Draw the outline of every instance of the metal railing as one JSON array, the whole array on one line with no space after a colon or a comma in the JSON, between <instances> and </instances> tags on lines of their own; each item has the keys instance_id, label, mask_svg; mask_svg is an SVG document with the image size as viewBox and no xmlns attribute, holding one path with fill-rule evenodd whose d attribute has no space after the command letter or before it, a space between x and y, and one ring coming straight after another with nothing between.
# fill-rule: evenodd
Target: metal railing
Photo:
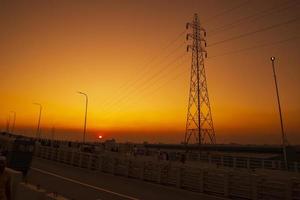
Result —
<instances>
[{"instance_id":1,"label":"metal railing","mask_svg":"<svg viewBox=\"0 0 300 200\"><path fill-rule=\"evenodd\" d=\"M236 161L236 168L213 167L203 166L192 166L181 164L177 162L159 161L154 160L121 155L117 153L109 153L95 154L79 152L66 148L56 148L41 146L36 146L35 156L39 158L50 160L82 168L101 171L107 173L128 177L189 190L197 192L215 195L225 197L243 199L275 199L300 200L300 179L298 173L275 171L279 174L274 175L272 171L268 170L254 172L250 170L238 169L238 166L250 166L254 163ZM224 166L227 161L223 160Z\"/></svg>"},{"instance_id":2,"label":"metal railing","mask_svg":"<svg viewBox=\"0 0 300 200\"><path fill-rule=\"evenodd\" d=\"M226 155L203 155L199 156L199 153L188 153L187 156L187 160L190 161L194 161L205 162L210 164L214 164L220 166L231 167L236 168L257 169L283 170L285 170L284 162L280 160L273 160L260 158L252 157L242 157L225 154ZM288 171L295 172L300 172L300 163L296 162L289 162L288 165Z\"/></svg>"}]
</instances>

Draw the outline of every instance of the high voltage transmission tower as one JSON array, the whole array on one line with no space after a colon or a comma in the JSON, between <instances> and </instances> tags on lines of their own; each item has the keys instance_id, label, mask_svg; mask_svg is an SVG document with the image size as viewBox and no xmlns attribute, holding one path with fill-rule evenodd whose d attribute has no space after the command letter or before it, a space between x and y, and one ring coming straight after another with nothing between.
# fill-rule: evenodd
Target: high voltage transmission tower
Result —
<instances>
[{"instance_id":1,"label":"high voltage transmission tower","mask_svg":"<svg viewBox=\"0 0 300 200\"><path fill-rule=\"evenodd\" d=\"M187 34L186 39L188 40L192 39L192 44L187 46L187 51L192 50L192 58L191 69L190 86L188 108L185 137L184 142L186 145L190 142L192 137L194 137L200 148L200 144L215 144L216 142L215 134L212 117L207 85L204 63L204 56L207 57L207 53L204 46L206 46L206 42L204 38L206 37L206 33L204 29L199 22L198 16L196 13L192 22L186 24L186 28L190 30L190 33Z\"/></svg>"}]
</instances>

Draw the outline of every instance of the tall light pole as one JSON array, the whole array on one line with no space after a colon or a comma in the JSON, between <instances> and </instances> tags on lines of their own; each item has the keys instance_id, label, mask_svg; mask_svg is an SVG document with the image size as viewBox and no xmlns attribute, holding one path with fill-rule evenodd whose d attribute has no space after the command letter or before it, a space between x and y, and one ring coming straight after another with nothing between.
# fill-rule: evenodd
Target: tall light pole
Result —
<instances>
[{"instance_id":1,"label":"tall light pole","mask_svg":"<svg viewBox=\"0 0 300 200\"><path fill-rule=\"evenodd\" d=\"M9 131L10 127L10 115L8 115L6 126L6 132L9 133L10 129Z\"/></svg>"},{"instance_id":2,"label":"tall light pole","mask_svg":"<svg viewBox=\"0 0 300 200\"><path fill-rule=\"evenodd\" d=\"M36 135L37 138L41 137L40 136L40 125L41 117L42 109L42 105L38 103L33 103L34 105L38 105L40 109L39 112L39 116L37 128Z\"/></svg>"},{"instance_id":3,"label":"tall light pole","mask_svg":"<svg viewBox=\"0 0 300 200\"><path fill-rule=\"evenodd\" d=\"M83 143L85 143L86 135L86 129L87 117L88 103L88 95L85 93L78 91L79 94L84 95L86 100L85 113L84 129L83 132Z\"/></svg>"},{"instance_id":4,"label":"tall light pole","mask_svg":"<svg viewBox=\"0 0 300 200\"><path fill-rule=\"evenodd\" d=\"M10 112L14 114L13 123L11 131L13 134L14 131L16 119L16 112L14 111L12 111Z\"/></svg>"},{"instance_id":5,"label":"tall light pole","mask_svg":"<svg viewBox=\"0 0 300 200\"><path fill-rule=\"evenodd\" d=\"M51 139L54 140L55 129L54 125L51 130Z\"/></svg>"},{"instance_id":6,"label":"tall light pole","mask_svg":"<svg viewBox=\"0 0 300 200\"><path fill-rule=\"evenodd\" d=\"M283 156L284 156L285 167L287 170L288 166L287 156L286 147L286 136L284 130L282 115L280 99L279 94L277 81L275 67L275 57L271 57L272 66L274 78L276 91L278 107L280 120L281 129L282 139Z\"/></svg>"}]
</instances>

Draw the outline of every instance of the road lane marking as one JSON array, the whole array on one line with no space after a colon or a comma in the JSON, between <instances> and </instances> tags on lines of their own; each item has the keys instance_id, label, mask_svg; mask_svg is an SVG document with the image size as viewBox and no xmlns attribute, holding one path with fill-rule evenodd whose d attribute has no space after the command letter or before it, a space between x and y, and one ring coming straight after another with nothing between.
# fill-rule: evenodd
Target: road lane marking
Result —
<instances>
[{"instance_id":1,"label":"road lane marking","mask_svg":"<svg viewBox=\"0 0 300 200\"><path fill-rule=\"evenodd\" d=\"M59 178L70 182L74 183L90 188L100 191L112 194L118 196L128 199L133 200L140 200L140 199L123 194L122 194L115 192L102 188L85 183L69 178L53 173L40 169L33 167L31 167L31 169L39 172L45 174Z\"/></svg>"}]
</instances>

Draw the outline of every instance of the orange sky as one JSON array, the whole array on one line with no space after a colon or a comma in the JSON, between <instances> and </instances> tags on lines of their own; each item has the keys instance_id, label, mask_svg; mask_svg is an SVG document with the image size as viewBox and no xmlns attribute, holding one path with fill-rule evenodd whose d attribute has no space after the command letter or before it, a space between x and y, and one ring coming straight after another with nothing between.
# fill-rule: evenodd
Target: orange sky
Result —
<instances>
[{"instance_id":1,"label":"orange sky","mask_svg":"<svg viewBox=\"0 0 300 200\"><path fill-rule=\"evenodd\" d=\"M189 86L190 54L186 52L185 35L177 36L185 30L185 23L191 20L194 13L197 12L203 25L207 30L207 45L239 35L293 19L299 20L275 28L206 48L209 56L205 63L217 142L264 143L280 143L279 121L271 65L269 56L277 56L276 63L285 127L290 143L300 143L300 116L299 17L299 1L251 1L247 2L238 0L224 1L179 1L154 1L91 1L0 1L0 92L0 129L4 130L7 117L11 110L17 112L16 131L23 134L34 134L37 125L38 107L31 102L38 102L43 105L42 122L42 135L49 138L51 126L55 126L57 138L80 140L84 117L84 97L77 94L78 89L89 94L88 139L94 139L99 134L122 141L181 142L184 136ZM252 15L263 15L257 19L246 21L229 29L222 30L223 26ZM264 44L275 44L231 54L230 52ZM297 37L294 41L276 42ZM264 11L272 9L276 11L270 14ZM179 38L170 45L167 44L175 38Z\"/></svg>"}]
</instances>

